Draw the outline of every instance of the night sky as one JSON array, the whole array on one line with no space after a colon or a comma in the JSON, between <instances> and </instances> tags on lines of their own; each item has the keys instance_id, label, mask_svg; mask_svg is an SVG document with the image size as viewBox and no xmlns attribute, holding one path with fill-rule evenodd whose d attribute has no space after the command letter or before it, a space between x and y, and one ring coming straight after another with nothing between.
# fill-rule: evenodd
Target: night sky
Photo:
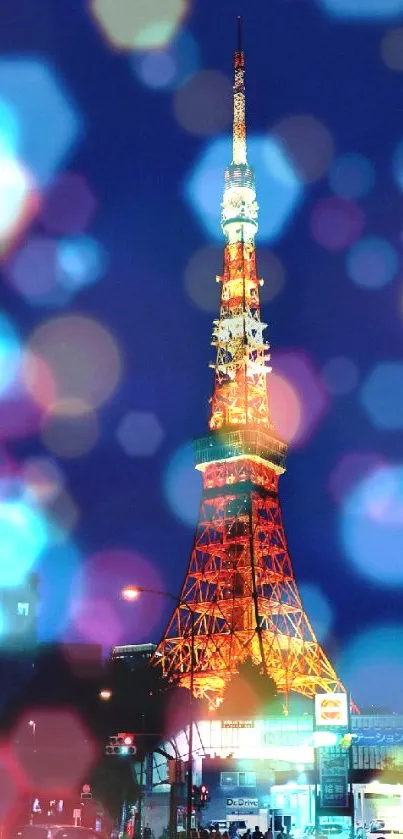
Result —
<instances>
[{"instance_id":1,"label":"night sky","mask_svg":"<svg viewBox=\"0 0 403 839\"><path fill-rule=\"evenodd\" d=\"M176 0L86 3L72 0L3 0L0 33L0 172L0 239L2 243L1 311L9 320L0 322L0 428L3 441L0 511L0 569L6 585L14 585L25 570L39 570L41 595L40 638L100 641L104 644L158 640L170 612L169 600L144 594L134 605L119 600L120 589L129 582L179 593L191 548L202 481L192 467L190 439L205 432L212 385L212 320L219 315L215 275L221 272L223 242L219 222L224 167L230 159L232 61L237 13L243 15L250 163L255 165L262 234L257 239L259 269L264 278L262 314L272 348L273 375L268 380L276 427L291 438L287 472L279 484L290 552L303 600L321 641L359 702L401 707L393 698L403 685L403 456L402 246L403 233L403 4L397 0L248 0L190 3L175 29ZM10 502L26 517L16 533L9 521ZM16 172L28 177L32 192L21 200ZM168 24L144 19L164 6Z\"/></svg>"}]
</instances>

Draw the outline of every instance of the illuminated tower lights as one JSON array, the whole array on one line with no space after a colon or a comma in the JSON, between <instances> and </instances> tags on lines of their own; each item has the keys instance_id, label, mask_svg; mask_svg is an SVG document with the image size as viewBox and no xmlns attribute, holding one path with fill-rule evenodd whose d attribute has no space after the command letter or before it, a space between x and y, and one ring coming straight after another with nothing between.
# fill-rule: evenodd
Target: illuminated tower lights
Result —
<instances>
[{"instance_id":1,"label":"illuminated tower lights","mask_svg":"<svg viewBox=\"0 0 403 839\"><path fill-rule=\"evenodd\" d=\"M269 345L262 336L266 326L260 319L259 285L263 283L257 273L255 241L258 224L254 169L248 164L245 113L245 63L238 18L238 42L234 63L233 159L225 171L222 210L222 228L225 238L223 275L216 278L222 284L219 320L214 321L212 343L216 348L214 383L209 422L209 433L194 441L196 464L203 476L203 492L194 543L181 593L154 660L167 676L179 676L182 686L189 688L193 669L194 694L216 704L240 663L250 658L275 680L278 690L288 695L292 691L311 697L316 693L345 690L317 640L302 605L289 556L278 494L278 478L285 470L287 446L273 431L268 400L267 375L271 371ZM192 631L194 638L194 656L192 661Z\"/></svg>"}]
</instances>

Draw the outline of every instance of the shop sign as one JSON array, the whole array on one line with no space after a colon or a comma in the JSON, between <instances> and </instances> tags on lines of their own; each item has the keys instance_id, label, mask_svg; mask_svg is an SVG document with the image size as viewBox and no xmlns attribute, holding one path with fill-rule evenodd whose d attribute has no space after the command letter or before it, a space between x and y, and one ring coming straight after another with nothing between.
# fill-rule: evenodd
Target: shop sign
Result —
<instances>
[{"instance_id":1,"label":"shop sign","mask_svg":"<svg viewBox=\"0 0 403 839\"><path fill-rule=\"evenodd\" d=\"M226 806L233 808L247 808L245 809L257 808L259 807L258 798L226 798Z\"/></svg>"},{"instance_id":2,"label":"shop sign","mask_svg":"<svg viewBox=\"0 0 403 839\"><path fill-rule=\"evenodd\" d=\"M255 725L254 721L243 720L239 721L235 721L222 721L221 725L223 729L254 729Z\"/></svg>"},{"instance_id":3,"label":"shop sign","mask_svg":"<svg viewBox=\"0 0 403 839\"><path fill-rule=\"evenodd\" d=\"M349 801L349 755L347 751L338 748L324 747L319 750L319 772L320 794L319 800L321 808L338 809L348 809Z\"/></svg>"},{"instance_id":4,"label":"shop sign","mask_svg":"<svg viewBox=\"0 0 403 839\"><path fill-rule=\"evenodd\" d=\"M326 694L315 694L315 721L316 727L348 727L348 698L346 693L330 693Z\"/></svg>"}]
</instances>

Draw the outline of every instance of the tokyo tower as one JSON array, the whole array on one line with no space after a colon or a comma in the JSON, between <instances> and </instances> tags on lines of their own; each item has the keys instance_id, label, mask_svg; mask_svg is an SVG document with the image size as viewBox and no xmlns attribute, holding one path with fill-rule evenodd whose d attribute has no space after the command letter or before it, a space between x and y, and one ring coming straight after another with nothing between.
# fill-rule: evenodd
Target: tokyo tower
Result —
<instances>
[{"instance_id":1,"label":"tokyo tower","mask_svg":"<svg viewBox=\"0 0 403 839\"><path fill-rule=\"evenodd\" d=\"M278 479L285 470L287 446L273 431L268 397L269 345L262 336L266 325L260 318L259 286L263 283L257 274L255 239L258 223L254 169L248 164L245 116L245 65L238 19L238 42L235 57L233 140L233 159L225 171L222 210L222 228L225 239L223 274L217 278L221 284L220 316L214 322L212 343L216 350L208 434L194 441L196 468L202 473L203 490L194 543L180 598L156 652L156 658L166 676L177 676L182 686L194 689L194 694L216 704L240 663L250 658L275 680L278 690L288 695L291 690L309 697L316 693L345 690L317 640L302 605L287 546L278 492Z\"/></svg>"}]
</instances>

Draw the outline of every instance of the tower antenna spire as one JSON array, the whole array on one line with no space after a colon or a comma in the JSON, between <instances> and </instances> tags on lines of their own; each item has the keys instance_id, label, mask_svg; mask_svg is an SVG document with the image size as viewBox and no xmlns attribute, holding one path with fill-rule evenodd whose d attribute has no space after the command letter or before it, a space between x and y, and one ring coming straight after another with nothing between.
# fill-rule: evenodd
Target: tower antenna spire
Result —
<instances>
[{"instance_id":1,"label":"tower antenna spire","mask_svg":"<svg viewBox=\"0 0 403 839\"><path fill-rule=\"evenodd\" d=\"M240 53L242 52L242 19L240 15L238 15L237 20L237 52Z\"/></svg>"},{"instance_id":2,"label":"tower antenna spire","mask_svg":"<svg viewBox=\"0 0 403 839\"><path fill-rule=\"evenodd\" d=\"M240 15L237 18L237 47L234 58L234 108L233 131L233 158L232 162L235 164L247 164L246 141L245 97L245 84L244 80L245 72L245 67L244 54L242 50L242 21Z\"/></svg>"}]
</instances>

